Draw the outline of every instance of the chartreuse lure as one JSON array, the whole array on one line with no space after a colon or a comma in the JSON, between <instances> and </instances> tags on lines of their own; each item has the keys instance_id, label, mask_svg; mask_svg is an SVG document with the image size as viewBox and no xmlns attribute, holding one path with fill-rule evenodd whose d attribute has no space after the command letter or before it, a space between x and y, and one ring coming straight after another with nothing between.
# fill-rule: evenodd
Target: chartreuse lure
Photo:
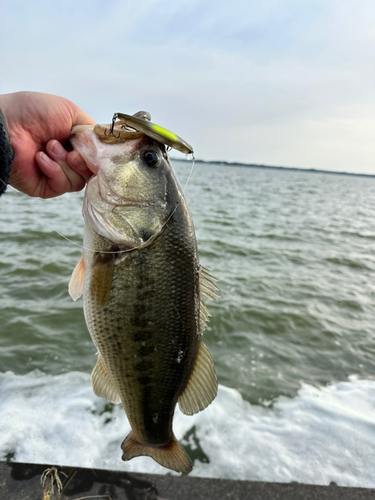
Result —
<instances>
[{"instance_id":1,"label":"chartreuse lure","mask_svg":"<svg viewBox=\"0 0 375 500\"><path fill-rule=\"evenodd\" d=\"M125 125L145 134L146 135L174 149L186 154L193 154L193 149L189 144L176 134L161 126L151 122L148 118L148 113L136 113L143 118L120 113L114 113L112 121L112 130L116 120L121 120Z\"/></svg>"}]
</instances>

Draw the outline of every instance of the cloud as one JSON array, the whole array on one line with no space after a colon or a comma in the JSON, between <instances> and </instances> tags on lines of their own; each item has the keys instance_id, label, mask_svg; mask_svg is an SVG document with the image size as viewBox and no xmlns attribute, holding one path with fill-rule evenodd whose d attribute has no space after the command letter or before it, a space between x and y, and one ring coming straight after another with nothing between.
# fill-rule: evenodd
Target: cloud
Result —
<instances>
[{"instance_id":1,"label":"cloud","mask_svg":"<svg viewBox=\"0 0 375 500\"><path fill-rule=\"evenodd\" d=\"M305 1L268 0L261 3L236 0L229 2L219 1L213 4L189 0L178 2L153 0L100 2L96 0L53 2L38 0L32 3L21 1L5 2L1 21L0 92L9 92L24 89L55 93L70 98L98 120L107 123L114 111L134 112L140 109L149 109L155 121L175 131L195 146L197 157L202 158L301 166L375 173L373 137L375 58L374 30L375 4L370 0L355 4L347 0Z\"/></svg>"}]
</instances>

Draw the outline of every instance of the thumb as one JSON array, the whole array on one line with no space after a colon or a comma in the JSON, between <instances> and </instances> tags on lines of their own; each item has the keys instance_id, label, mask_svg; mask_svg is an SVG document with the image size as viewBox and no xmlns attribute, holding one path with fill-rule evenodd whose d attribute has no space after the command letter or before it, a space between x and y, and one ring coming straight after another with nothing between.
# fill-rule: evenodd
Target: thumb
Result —
<instances>
[{"instance_id":1,"label":"thumb","mask_svg":"<svg viewBox=\"0 0 375 500\"><path fill-rule=\"evenodd\" d=\"M76 107L74 117L73 115L72 123L72 127L78 125L89 125L94 124L96 123L94 119L92 117L82 110L80 108Z\"/></svg>"}]
</instances>

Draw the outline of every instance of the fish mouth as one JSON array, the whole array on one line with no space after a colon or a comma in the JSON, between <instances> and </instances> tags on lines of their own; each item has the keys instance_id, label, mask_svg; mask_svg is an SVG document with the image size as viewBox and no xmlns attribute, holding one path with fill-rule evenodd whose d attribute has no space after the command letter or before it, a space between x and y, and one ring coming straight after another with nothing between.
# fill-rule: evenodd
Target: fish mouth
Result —
<instances>
[{"instance_id":1,"label":"fish mouth","mask_svg":"<svg viewBox=\"0 0 375 500\"><path fill-rule=\"evenodd\" d=\"M85 131L85 130L89 129L93 130L99 141L108 144L119 144L127 141L132 140L143 137L145 134L142 132L134 129L124 128L124 122L117 122L112 129L112 125L108 124L82 125L75 125L71 130L71 137Z\"/></svg>"},{"instance_id":2,"label":"fish mouth","mask_svg":"<svg viewBox=\"0 0 375 500\"><path fill-rule=\"evenodd\" d=\"M103 125L97 124L94 128L94 132L100 141L106 144L119 144L127 141L132 140L143 137L145 134L142 132L134 130L124 129L123 125L120 121L112 129L111 125Z\"/></svg>"},{"instance_id":3,"label":"fish mouth","mask_svg":"<svg viewBox=\"0 0 375 500\"><path fill-rule=\"evenodd\" d=\"M128 130L123 130L120 122L111 133L111 125L102 124L88 125L80 125L74 126L71 130L71 134L69 139L73 149L80 153L90 171L96 176L100 170L100 166L98 162L98 150L104 150L111 147L120 146L126 142L130 142L128 150L130 153L138 149L140 144L145 136L143 132Z\"/></svg>"}]
</instances>

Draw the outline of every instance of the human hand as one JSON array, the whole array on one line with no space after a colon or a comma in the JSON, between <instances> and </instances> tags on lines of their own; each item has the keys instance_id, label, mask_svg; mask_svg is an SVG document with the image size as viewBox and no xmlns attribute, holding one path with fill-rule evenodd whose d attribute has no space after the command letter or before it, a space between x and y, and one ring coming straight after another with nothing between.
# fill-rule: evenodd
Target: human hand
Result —
<instances>
[{"instance_id":1,"label":"human hand","mask_svg":"<svg viewBox=\"0 0 375 500\"><path fill-rule=\"evenodd\" d=\"M9 183L19 190L31 196L46 198L56 197L67 192L80 191L92 174L79 154L74 151L67 152L61 144L69 139L71 128L76 125L92 124L96 122L72 102L64 98L52 95L34 92L20 92L11 94L0 95L0 106L5 118L14 154L14 158Z\"/></svg>"}]
</instances>

